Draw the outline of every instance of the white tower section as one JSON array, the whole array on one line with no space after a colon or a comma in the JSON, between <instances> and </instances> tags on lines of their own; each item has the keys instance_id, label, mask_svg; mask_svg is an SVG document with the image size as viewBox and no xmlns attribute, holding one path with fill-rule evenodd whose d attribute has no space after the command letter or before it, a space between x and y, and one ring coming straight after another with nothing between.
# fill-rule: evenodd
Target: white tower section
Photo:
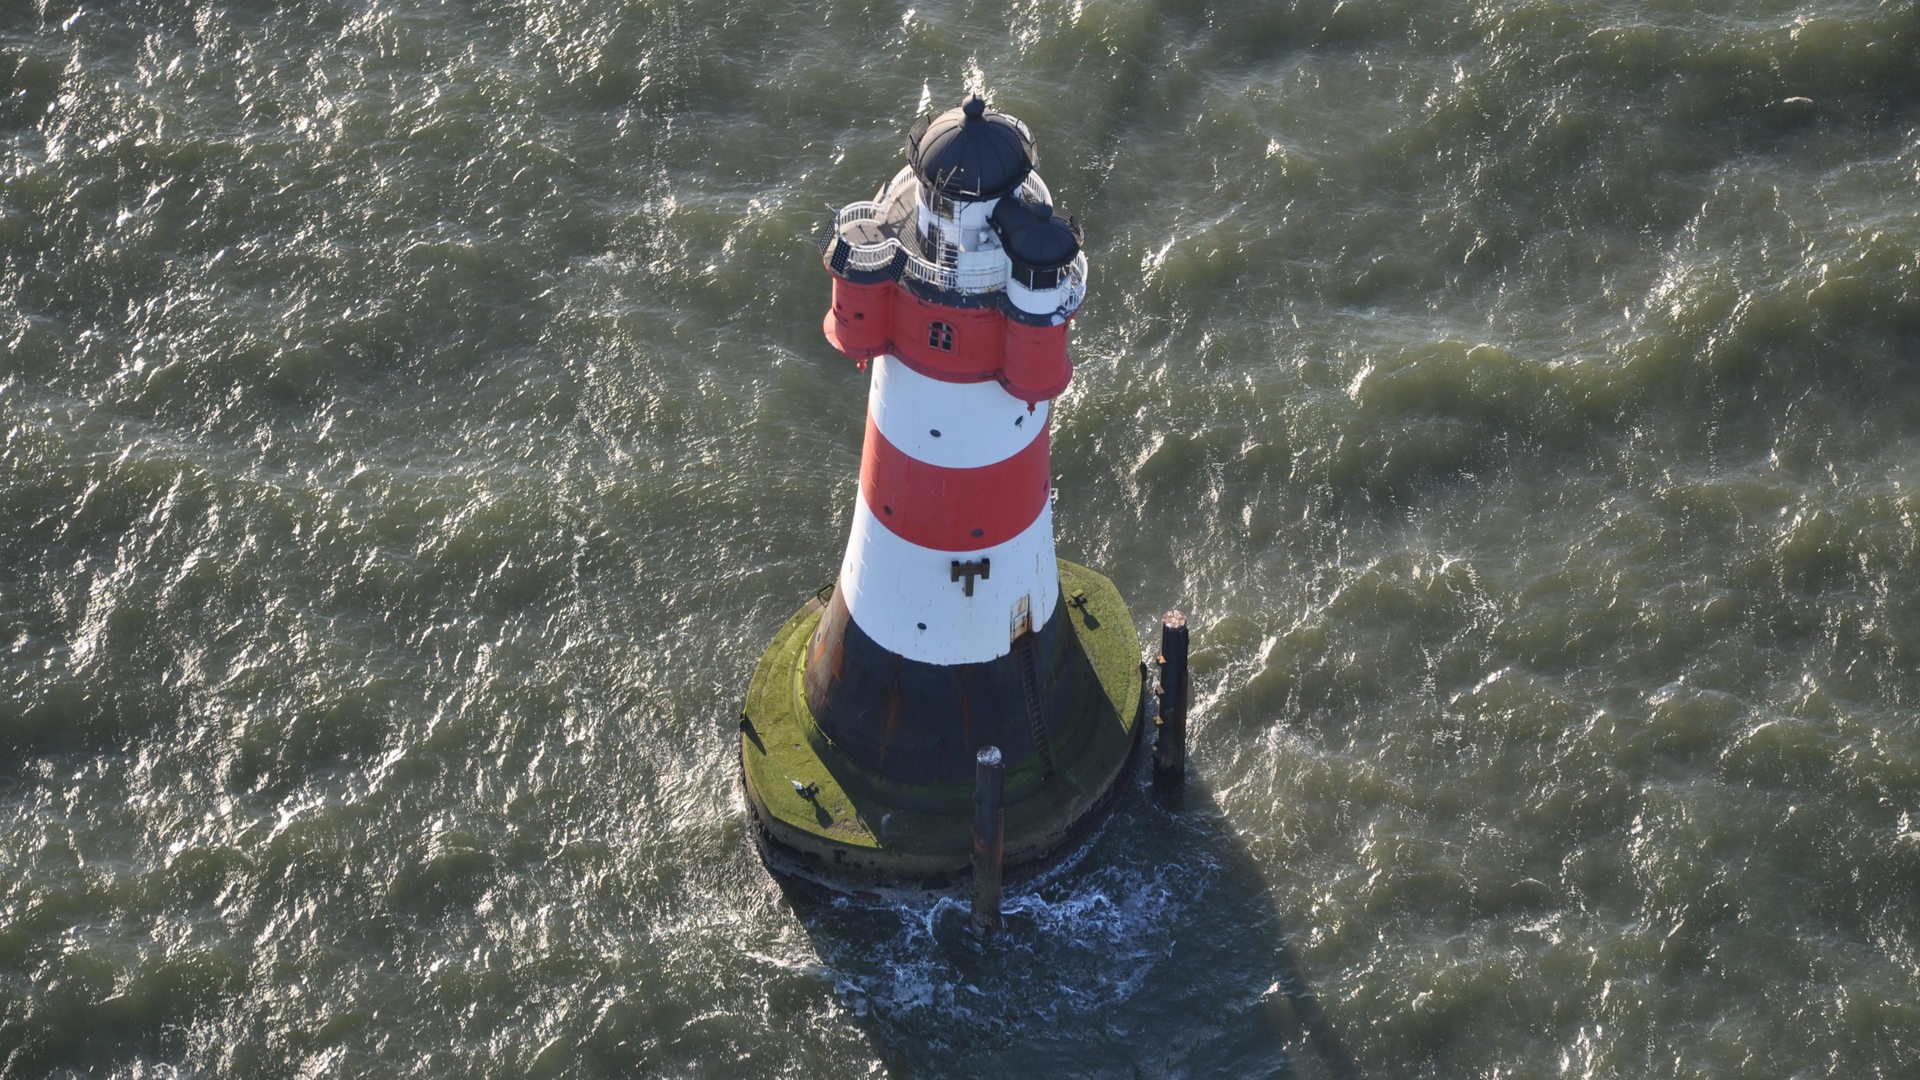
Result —
<instances>
[{"instance_id":1,"label":"white tower section","mask_svg":"<svg viewBox=\"0 0 1920 1080\"><path fill-rule=\"evenodd\" d=\"M1054 613L1059 586L1046 467L1050 409L1045 401L1032 408L994 382L952 383L927 377L888 353L874 361L868 408L870 426L901 458L885 471L919 490L898 490L865 465L839 584L852 619L885 650L910 659L944 665L989 661L1008 654L1017 635L1043 625ZM956 508L914 528L894 524L910 505L976 494L1003 499L1001 506ZM969 583L955 578L955 564L977 566ZM1014 498L1013 487L1026 487L1025 498ZM978 540L1005 536L991 545Z\"/></svg>"}]
</instances>

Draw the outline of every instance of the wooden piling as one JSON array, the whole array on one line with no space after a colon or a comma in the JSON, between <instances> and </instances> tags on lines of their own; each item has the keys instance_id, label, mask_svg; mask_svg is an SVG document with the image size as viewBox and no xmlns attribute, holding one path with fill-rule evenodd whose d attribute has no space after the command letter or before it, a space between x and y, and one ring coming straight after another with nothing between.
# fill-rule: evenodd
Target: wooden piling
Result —
<instances>
[{"instance_id":1,"label":"wooden piling","mask_svg":"<svg viewBox=\"0 0 1920 1080\"><path fill-rule=\"evenodd\" d=\"M1156 786L1175 792L1183 788L1186 757L1186 724L1190 691L1187 665L1189 638L1186 616L1175 609L1163 615L1160 656L1158 662L1159 690L1153 772Z\"/></svg>"},{"instance_id":2,"label":"wooden piling","mask_svg":"<svg viewBox=\"0 0 1920 1080\"><path fill-rule=\"evenodd\" d=\"M1002 754L997 746L982 748L976 755L976 784L974 794L972 869L973 888L971 922L973 932L982 939L991 937L1000 930L1005 816L1003 801L1004 779Z\"/></svg>"}]
</instances>

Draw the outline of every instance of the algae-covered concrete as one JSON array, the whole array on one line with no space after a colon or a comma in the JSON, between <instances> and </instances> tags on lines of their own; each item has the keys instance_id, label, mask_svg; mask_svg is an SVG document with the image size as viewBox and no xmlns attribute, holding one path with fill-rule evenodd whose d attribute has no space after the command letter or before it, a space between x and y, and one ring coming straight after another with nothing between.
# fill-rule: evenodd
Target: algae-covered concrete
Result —
<instances>
[{"instance_id":1,"label":"algae-covered concrete","mask_svg":"<svg viewBox=\"0 0 1920 1080\"><path fill-rule=\"evenodd\" d=\"M948 885L967 871L971 852L971 785L906 784L854 764L815 725L804 700L802 677L808 643L821 616L822 604L815 598L783 625L755 671L741 720L741 760L745 787L766 859L775 870L839 885ZM1106 576L1060 559L1062 607L1075 636L1073 659L1057 677L1072 680L1071 712L1054 743L1054 773L1045 776L1038 755L1006 763L1006 864L1036 861L1059 849L1112 796L1139 736L1145 687L1134 626L1118 591Z\"/></svg>"}]
</instances>

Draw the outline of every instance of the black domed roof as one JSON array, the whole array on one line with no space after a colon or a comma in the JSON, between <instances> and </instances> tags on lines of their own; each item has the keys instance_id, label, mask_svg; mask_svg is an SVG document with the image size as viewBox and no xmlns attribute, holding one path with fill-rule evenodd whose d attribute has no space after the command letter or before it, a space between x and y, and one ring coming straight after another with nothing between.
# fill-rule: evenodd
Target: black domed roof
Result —
<instances>
[{"instance_id":1,"label":"black domed roof","mask_svg":"<svg viewBox=\"0 0 1920 1080\"><path fill-rule=\"evenodd\" d=\"M1070 216L1057 216L1054 207L1044 203L1029 203L1019 198L1002 199L995 207L991 219L1011 260L1018 266L1041 270L1050 270L1068 266L1080 252L1084 237L1078 222Z\"/></svg>"},{"instance_id":2,"label":"black domed roof","mask_svg":"<svg viewBox=\"0 0 1920 1080\"><path fill-rule=\"evenodd\" d=\"M1035 166L1033 141L1023 125L1012 117L989 109L984 99L975 94L960 105L918 123L908 135L909 162L921 180L936 192L959 201L984 201L1005 195L1018 188Z\"/></svg>"}]
</instances>

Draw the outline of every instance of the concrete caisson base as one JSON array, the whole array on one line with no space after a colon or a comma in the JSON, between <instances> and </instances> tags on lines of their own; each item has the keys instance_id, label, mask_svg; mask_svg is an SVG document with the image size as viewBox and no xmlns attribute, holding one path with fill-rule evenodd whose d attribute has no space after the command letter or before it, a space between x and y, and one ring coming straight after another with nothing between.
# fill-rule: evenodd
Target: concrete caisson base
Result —
<instances>
[{"instance_id":1,"label":"concrete caisson base","mask_svg":"<svg viewBox=\"0 0 1920 1080\"><path fill-rule=\"evenodd\" d=\"M949 886L967 874L972 848L972 785L905 782L858 765L819 729L809 712L802 683L808 647L824 607L818 598L805 605L781 628L753 675L741 721L741 773L764 860L773 871L843 889ZM1052 741L1053 772L1046 773L1037 755L1009 762L1005 780L1005 859L1008 867L1039 861L1057 852L1112 799L1140 737L1145 699L1145 672L1131 619L1113 582L1091 570L1060 559L1061 597L1075 639L1069 649L1078 662L1062 665L1056 678L1071 681L1066 693L1042 693L1043 700L1065 700L1070 711Z\"/></svg>"}]
</instances>

